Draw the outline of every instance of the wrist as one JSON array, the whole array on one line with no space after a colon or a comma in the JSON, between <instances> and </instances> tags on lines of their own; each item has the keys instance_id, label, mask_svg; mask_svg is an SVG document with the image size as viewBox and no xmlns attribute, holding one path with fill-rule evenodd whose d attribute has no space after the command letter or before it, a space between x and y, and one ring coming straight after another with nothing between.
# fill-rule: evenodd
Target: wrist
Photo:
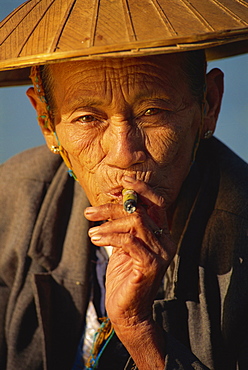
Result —
<instances>
[{"instance_id":1,"label":"wrist","mask_svg":"<svg viewBox=\"0 0 248 370\"><path fill-rule=\"evenodd\" d=\"M140 322L136 322L129 326L123 325L118 325L114 326L116 334L119 338L135 362L139 370L164 369L164 360L166 352L165 346L166 347L163 330L152 320L154 319L150 319Z\"/></svg>"}]
</instances>

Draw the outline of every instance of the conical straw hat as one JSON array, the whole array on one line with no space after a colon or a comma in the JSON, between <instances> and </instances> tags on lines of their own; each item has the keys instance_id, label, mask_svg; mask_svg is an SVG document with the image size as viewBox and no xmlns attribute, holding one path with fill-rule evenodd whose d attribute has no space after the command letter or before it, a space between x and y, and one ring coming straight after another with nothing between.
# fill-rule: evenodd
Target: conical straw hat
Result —
<instances>
[{"instance_id":1,"label":"conical straw hat","mask_svg":"<svg viewBox=\"0 0 248 370\"><path fill-rule=\"evenodd\" d=\"M61 61L112 56L139 56L199 49L206 49L208 59L212 59L248 52L248 0L29 0L14 11L0 23L0 86L7 86L17 84L24 84L30 82L28 78L29 67L35 64L41 64Z\"/></svg>"}]
</instances>

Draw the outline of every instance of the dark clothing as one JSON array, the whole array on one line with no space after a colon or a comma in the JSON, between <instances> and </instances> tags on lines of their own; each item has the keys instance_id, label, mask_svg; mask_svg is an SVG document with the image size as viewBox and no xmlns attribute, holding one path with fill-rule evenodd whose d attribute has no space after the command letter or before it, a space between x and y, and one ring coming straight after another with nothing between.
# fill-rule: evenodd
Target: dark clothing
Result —
<instances>
[{"instance_id":1,"label":"dark clothing","mask_svg":"<svg viewBox=\"0 0 248 370\"><path fill-rule=\"evenodd\" d=\"M1 169L0 207L3 215L0 221L0 290L0 369L28 369L69 370L72 366L83 329L91 283L91 250L87 232L89 225L82 212L89 203L78 183L68 176L66 169L59 156L52 155L44 146L23 153L6 162ZM164 327L166 339L166 369L205 369L204 365L214 370L235 369L238 361L240 369L248 369L248 169L247 165L215 138L201 143L196 162L182 188L174 216L172 234L179 246L179 252L167 274L166 290L154 304L155 319ZM103 359L102 369L107 370L107 362L112 360L110 355L107 360Z\"/></svg>"}]
</instances>

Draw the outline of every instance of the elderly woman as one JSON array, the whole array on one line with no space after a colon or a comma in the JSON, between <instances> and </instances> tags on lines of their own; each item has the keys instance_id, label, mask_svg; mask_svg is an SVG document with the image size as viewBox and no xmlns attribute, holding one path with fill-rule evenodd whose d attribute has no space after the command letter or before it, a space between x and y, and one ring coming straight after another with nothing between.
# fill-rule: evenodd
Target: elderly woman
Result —
<instances>
[{"instance_id":1,"label":"elderly woman","mask_svg":"<svg viewBox=\"0 0 248 370\"><path fill-rule=\"evenodd\" d=\"M247 181L248 166L216 139L212 138L220 108L223 90L223 73L216 68L207 74L204 50L182 53L132 57L104 58L100 60L67 61L33 68L31 76L35 86L28 89L27 94L38 115L38 119L48 147L53 155L44 146L24 153L2 165L1 208L5 210L2 221L1 264L1 368L37 369L172 369L245 369L248 365L247 311L248 307L247 253L248 207ZM138 197L134 212L127 212L123 205L123 189L133 190ZM92 324L99 334L93 339ZM107 315L99 329L99 318Z\"/></svg>"}]
</instances>

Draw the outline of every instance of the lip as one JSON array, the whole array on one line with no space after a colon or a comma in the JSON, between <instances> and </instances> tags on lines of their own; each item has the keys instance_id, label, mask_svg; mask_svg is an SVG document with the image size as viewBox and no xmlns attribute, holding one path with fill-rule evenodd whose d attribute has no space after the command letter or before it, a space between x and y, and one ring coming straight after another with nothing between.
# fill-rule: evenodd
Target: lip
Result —
<instances>
[{"instance_id":1,"label":"lip","mask_svg":"<svg viewBox=\"0 0 248 370\"><path fill-rule=\"evenodd\" d=\"M119 188L115 188L108 191L105 193L108 195L112 198L120 200L122 199L122 193L123 187L117 187Z\"/></svg>"}]
</instances>

